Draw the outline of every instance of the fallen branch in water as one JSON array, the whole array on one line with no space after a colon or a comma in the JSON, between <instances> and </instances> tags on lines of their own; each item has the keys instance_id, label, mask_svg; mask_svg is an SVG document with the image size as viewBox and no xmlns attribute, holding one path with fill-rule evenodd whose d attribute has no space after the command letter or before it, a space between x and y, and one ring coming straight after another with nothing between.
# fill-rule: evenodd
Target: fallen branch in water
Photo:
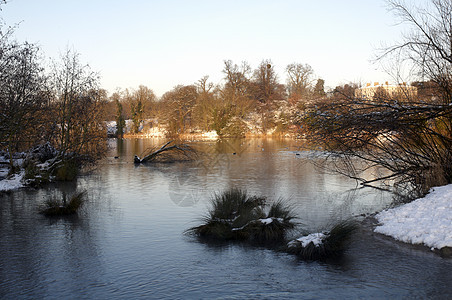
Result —
<instances>
[{"instance_id":1,"label":"fallen branch in water","mask_svg":"<svg viewBox=\"0 0 452 300\"><path fill-rule=\"evenodd\" d=\"M143 152L145 153L144 158L140 158L136 154L134 158L134 163L140 164L138 163L161 162L189 161L195 159L197 155L197 151L192 147L186 144L178 144L173 141L169 141L159 148L158 149L154 147Z\"/></svg>"}]
</instances>

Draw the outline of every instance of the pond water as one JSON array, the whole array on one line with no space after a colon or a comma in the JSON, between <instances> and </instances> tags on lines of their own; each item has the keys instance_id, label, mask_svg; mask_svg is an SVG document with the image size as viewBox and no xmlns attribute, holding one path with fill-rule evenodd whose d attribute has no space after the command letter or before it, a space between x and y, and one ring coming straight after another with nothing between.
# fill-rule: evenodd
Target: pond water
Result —
<instances>
[{"instance_id":1,"label":"pond water","mask_svg":"<svg viewBox=\"0 0 452 300\"><path fill-rule=\"evenodd\" d=\"M213 194L229 187L246 188L251 194L262 195L275 200L281 197L290 201L296 209L304 229L311 232L326 229L338 220L377 212L391 203L390 197L384 193L366 189L355 190L355 181L317 169L312 162L321 163L321 159L312 159L309 152L301 151L303 143L291 140L253 139L193 143L205 153L197 162L134 166L133 155L142 153L148 147L161 144L162 140L138 139L134 140L110 140L111 150L108 156L94 171L82 176L74 183L53 185L39 190L21 190L0 196L0 299L57 299L106 298L235 299L265 299L274 297L288 299L333 298L413 298L445 299L452 297L452 260L442 258L423 248L405 245L372 232L372 223L365 220L342 259L324 262L302 261L293 256L263 248L232 244L213 245L204 243L183 234L184 230L199 224ZM48 219L36 212L45 200L52 197L60 197L63 192L70 194L76 190L87 190L87 202L77 217Z\"/></svg>"}]
</instances>

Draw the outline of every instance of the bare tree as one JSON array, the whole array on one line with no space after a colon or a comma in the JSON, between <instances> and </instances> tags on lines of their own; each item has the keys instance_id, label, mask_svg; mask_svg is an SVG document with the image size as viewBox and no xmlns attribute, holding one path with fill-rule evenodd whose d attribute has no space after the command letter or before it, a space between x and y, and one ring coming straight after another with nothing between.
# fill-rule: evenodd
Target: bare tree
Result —
<instances>
[{"instance_id":1,"label":"bare tree","mask_svg":"<svg viewBox=\"0 0 452 300\"><path fill-rule=\"evenodd\" d=\"M153 90L144 85L140 85L136 91L134 91L133 96L133 101L136 103L141 103L143 114L143 118L148 118L152 116L152 110L155 102L157 98Z\"/></svg>"},{"instance_id":2,"label":"bare tree","mask_svg":"<svg viewBox=\"0 0 452 300\"><path fill-rule=\"evenodd\" d=\"M208 82L209 78L209 76L207 75L205 76L204 76L200 79L198 81L196 84L196 85L198 89L198 93L201 94L209 93L213 90L214 86L215 85L211 82Z\"/></svg>"},{"instance_id":3,"label":"bare tree","mask_svg":"<svg viewBox=\"0 0 452 300\"><path fill-rule=\"evenodd\" d=\"M137 89L131 89L119 90L114 93L115 97L120 101L123 108L122 115L127 119L132 119L132 125L131 132L136 134L139 133L141 125L145 119L149 119L156 116L156 100L157 98L153 90L144 85L140 85ZM115 99L112 100L116 101Z\"/></svg>"},{"instance_id":4,"label":"bare tree","mask_svg":"<svg viewBox=\"0 0 452 300\"><path fill-rule=\"evenodd\" d=\"M213 83L208 81L209 76L203 76L195 85L197 89L197 97L195 106L193 110L193 118L197 128L198 129L207 131L212 130L213 126L213 117L214 111L218 104L215 87Z\"/></svg>"},{"instance_id":5,"label":"bare tree","mask_svg":"<svg viewBox=\"0 0 452 300\"><path fill-rule=\"evenodd\" d=\"M261 113L262 129L265 134L273 121L274 114L272 112L274 108L273 104L275 100L281 100L285 98L283 86L279 84L277 75L270 59L266 60L263 60L256 70L254 71L252 81L252 96L258 103L258 111Z\"/></svg>"},{"instance_id":6,"label":"bare tree","mask_svg":"<svg viewBox=\"0 0 452 300\"><path fill-rule=\"evenodd\" d=\"M287 77L287 86L289 94L289 98L295 102L301 99L306 99L311 93L314 72L311 66L307 64L296 63L292 63L286 67Z\"/></svg>"},{"instance_id":7,"label":"bare tree","mask_svg":"<svg viewBox=\"0 0 452 300\"><path fill-rule=\"evenodd\" d=\"M252 87L251 78L252 72L251 68L247 62L243 62L240 66L229 60L224 62L225 66L223 72L225 75L225 85L219 90L218 101L214 107L213 112L213 122L212 127L220 135L239 136L243 134L243 118L255 107L252 98Z\"/></svg>"},{"instance_id":8,"label":"bare tree","mask_svg":"<svg viewBox=\"0 0 452 300\"><path fill-rule=\"evenodd\" d=\"M23 150L39 142L42 137L43 127L44 120L42 114L47 103L47 96L45 83L46 81L38 54L38 48L34 45L27 43L20 44L10 39L9 33L0 37L0 147L9 151L9 152Z\"/></svg>"},{"instance_id":9,"label":"bare tree","mask_svg":"<svg viewBox=\"0 0 452 300\"><path fill-rule=\"evenodd\" d=\"M251 68L247 62L243 62L239 67L237 64L233 64L232 60L224 61L225 66L222 73L225 73L226 84L225 85L225 89L231 92L234 99L241 97L248 97L250 91L249 87L251 72Z\"/></svg>"},{"instance_id":10,"label":"bare tree","mask_svg":"<svg viewBox=\"0 0 452 300\"><path fill-rule=\"evenodd\" d=\"M401 42L385 49L380 54L379 59L387 59L400 61L406 63L411 69L411 73L420 80L426 79L436 83L443 96L443 103L450 103L452 95L452 41L452 2L440 0L428 0L424 7L420 7L398 0L388 0L387 2L389 7L400 20L410 26L412 29L404 34Z\"/></svg>"},{"instance_id":11,"label":"bare tree","mask_svg":"<svg viewBox=\"0 0 452 300\"><path fill-rule=\"evenodd\" d=\"M278 79L271 60L263 60L253 74L253 81L255 89L253 95L259 102L264 103L270 103L274 100L278 85Z\"/></svg>"},{"instance_id":12,"label":"bare tree","mask_svg":"<svg viewBox=\"0 0 452 300\"><path fill-rule=\"evenodd\" d=\"M96 73L90 70L89 66L81 64L79 58L79 54L71 50L67 50L62 56L60 61L54 63L51 78L51 86L54 96L53 102L56 136L56 143L62 157L64 158L75 155L96 158L102 155L105 146L102 142L106 136L105 126L102 120L102 94L98 87L98 77Z\"/></svg>"},{"instance_id":13,"label":"bare tree","mask_svg":"<svg viewBox=\"0 0 452 300\"><path fill-rule=\"evenodd\" d=\"M390 187L405 188L415 197L425 193L432 186L452 183L452 131L451 78L452 56L451 47L452 3L448 1L431 0L432 7L409 7L401 1L389 1L390 6L398 16L411 25L412 31L406 35L401 44L391 47L383 54L383 58L398 61L402 56L405 62L410 62L416 73L435 83L435 97L420 98L407 92L394 96L381 89L372 99L363 99L344 94L335 101L334 106L330 103L318 104L310 109L305 119L305 125L311 139L328 150L337 170L368 185L378 182L384 182Z\"/></svg>"},{"instance_id":14,"label":"bare tree","mask_svg":"<svg viewBox=\"0 0 452 300\"><path fill-rule=\"evenodd\" d=\"M185 86L179 85L174 88L173 90L166 93L162 96L161 101L164 106L164 117L167 127L168 132L173 135L185 133L192 125L192 115L196 102L197 97L198 95L196 86L192 85Z\"/></svg>"}]
</instances>

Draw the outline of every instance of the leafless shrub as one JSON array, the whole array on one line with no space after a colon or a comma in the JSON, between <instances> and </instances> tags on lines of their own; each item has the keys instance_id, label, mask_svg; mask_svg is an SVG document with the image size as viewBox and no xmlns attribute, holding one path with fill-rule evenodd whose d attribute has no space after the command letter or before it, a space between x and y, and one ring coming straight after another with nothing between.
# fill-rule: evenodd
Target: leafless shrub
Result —
<instances>
[{"instance_id":1,"label":"leafless shrub","mask_svg":"<svg viewBox=\"0 0 452 300\"><path fill-rule=\"evenodd\" d=\"M330 157L338 171L361 182L365 185L370 185L378 181L391 182L392 186L406 191L412 195L415 190L417 195L426 193L432 186L452 183L452 60L452 6L450 1L433 0L428 8L408 7L403 1L389 1L390 8L405 22L412 26L412 31L408 33L400 44L387 48L380 59L389 59L393 62L403 61L411 64L414 74L428 80L429 85L434 87L429 96L416 96L400 86L401 92L396 95L380 93L369 99L344 94L334 103L319 103L308 109L309 113L304 118L305 127L311 139L331 153ZM364 173L377 167L382 167L388 171L376 174L371 178Z\"/></svg>"}]
</instances>

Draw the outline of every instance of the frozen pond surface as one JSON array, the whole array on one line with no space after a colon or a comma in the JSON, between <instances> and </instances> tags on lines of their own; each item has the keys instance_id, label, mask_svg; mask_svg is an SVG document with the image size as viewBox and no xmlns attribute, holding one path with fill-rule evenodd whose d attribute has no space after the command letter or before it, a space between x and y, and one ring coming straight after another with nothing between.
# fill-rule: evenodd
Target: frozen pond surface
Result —
<instances>
[{"instance_id":1,"label":"frozen pond surface","mask_svg":"<svg viewBox=\"0 0 452 300\"><path fill-rule=\"evenodd\" d=\"M133 154L138 154L151 145L163 142L156 140L125 140L121 142L111 141L112 149L107 159L91 174L82 176L76 183L62 184L39 190L22 190L0 196L0 299L44 299L181 298L187 299L238 298L291 298L298 299L321 298L407 298L451 299L452 295L452 260L442 258L423 249L402 244L372 232L370 225L364 225L355 236L349 249L341 260L332 262L304 262L293 256L265 249L234 244L216 245L206 244L183 235L184 230L199 223L212 194L229 187L246 187L249 192L275 199L281 197L291 199L306 230L317 231L326 228L337 220L378 211L390 203L387 195L371 190L354 191L355 182L339 176L325 173L313 167L306 153L298 151L300 143L288 140L256 140L250 140L196 143L206 152L205 158L199 162L133 166ZM46 198L60 196L63 191L70 193L76 189L86 189L88 201L78 217L59 219L47 219L36 212Z\"/></svg>"}]
</instances>

